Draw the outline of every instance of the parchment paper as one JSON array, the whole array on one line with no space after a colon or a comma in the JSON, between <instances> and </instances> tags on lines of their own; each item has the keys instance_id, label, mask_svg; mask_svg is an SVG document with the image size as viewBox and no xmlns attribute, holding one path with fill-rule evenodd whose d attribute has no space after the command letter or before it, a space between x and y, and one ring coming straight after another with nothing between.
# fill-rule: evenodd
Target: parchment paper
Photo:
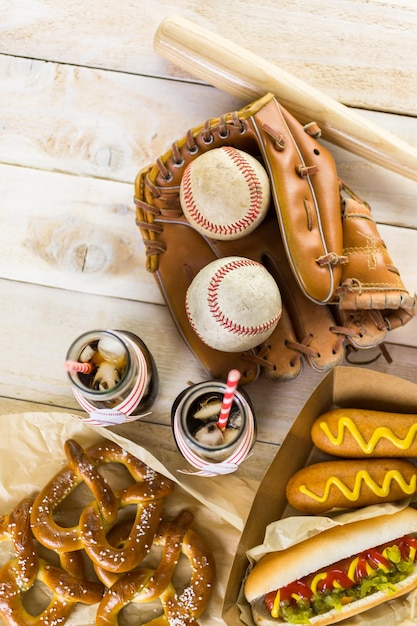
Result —
<instances>
[{"instance_id":1,"label":"parchment paper","mask_svg":"<svg viewBox=\"0 0 417 626\"><path fill-rule=\"evenodd\" d=\"M246 553L250 564L248 571L262 556L271 551L285 549L333 526L347 523L354 520L370 518L383 514L392 514L410 504L408 499L398 503L367 507L359 511L354 511L332 516L295 516L282 519L269 525L266 529L263 543L253 548ZM374 608L362 614L343 621L343 626L415 626L417 622L416 591L411 593L403 599L399 598ZM244 597L242 585L238 601L242 622L248 626L255 626L249 606ZM324 542L323 550L327 549Z\"/></svg>"},{"instance_id":2,"label":"parchment paper","mask_svg":"<svg viewBox=\"0 0 417 626\"><path fill-rule=\"evenodd\" d=\"M221 608L230 568L256 485L242 480L236 474L212 478L186 477L177 472L171 472L147 450L105 428L89 426L69 414L52 413L30 413L0 416L0 514L8 513L25 497L35 495L45 484L66 462L63 446L66 439L74 438L83 446L88 446L105 437L114 441L152 467L177 483L174 493L166 499L166 514L174 514L184 508L191 510L195 518L193 528L207 540L213 551L217 569L217 581L209 607L198 621L202 625L222 625ZM67 626L93 626L95 617L95 608L78 605L67 622ZM0 565L11 557L4 545L0 542ZM179 461L166 458L171 468Z\"/></svg>"}]
</instances>

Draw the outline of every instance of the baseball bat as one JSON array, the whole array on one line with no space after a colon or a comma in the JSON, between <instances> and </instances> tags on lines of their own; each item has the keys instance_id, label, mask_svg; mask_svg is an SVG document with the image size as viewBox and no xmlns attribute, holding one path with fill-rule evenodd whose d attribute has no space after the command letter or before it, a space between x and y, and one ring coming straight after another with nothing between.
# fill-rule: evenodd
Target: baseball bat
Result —
<instances>
[{"instance_id":1,"label":"baseball bat","mask_svg":"<svg viewBox=\"0 0 417 626\"><path fill-rule=\"evenodd\" d=\"M417 150L411 145L366 119L355 111L273 64L218 35L182 17L173 15L164 19L159 26L154 37L155 50L162 56L203 81L243 100L254 100L268 92L273 93L282 105L303 124L314 121L320 126L324 139L359 156L417 182Z\"/></svg>"}]
</instances>

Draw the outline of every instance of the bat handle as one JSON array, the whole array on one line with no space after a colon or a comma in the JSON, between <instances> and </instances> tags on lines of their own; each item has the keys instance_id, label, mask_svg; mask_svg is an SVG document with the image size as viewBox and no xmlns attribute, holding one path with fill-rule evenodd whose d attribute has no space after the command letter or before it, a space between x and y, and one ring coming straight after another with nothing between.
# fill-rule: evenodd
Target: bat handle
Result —
<instances>
[{"instance_id":1,"label":"bat handle","mask_svg":"<svg viewBox=\"0 0 417 626\"><path fill-rule=\"evenodd\" d=\"M324 139L361 157L412 180L417 181L417 149L320 91L273 64L216 34L180 16L170 16L161 22L155 34L154 41L155 50L162 56L203 81L246 101L254 100L268 92L274 93L281 104L303 124L314 121L320 126Z\"/></svg>"}]
</instances>

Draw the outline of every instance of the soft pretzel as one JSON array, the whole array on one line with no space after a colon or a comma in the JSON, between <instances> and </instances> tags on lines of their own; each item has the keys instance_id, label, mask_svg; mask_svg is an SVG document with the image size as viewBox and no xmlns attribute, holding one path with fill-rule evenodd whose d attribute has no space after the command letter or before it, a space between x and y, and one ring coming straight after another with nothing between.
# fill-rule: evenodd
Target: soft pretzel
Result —
<instances>
[{"instance_id":1,"label":"soft pretzel","mask_svg":"<svg viewBox=\"0 0 417 626\"><path fill-rule=\"evenodd\" d=\"M162 514L163 502L162 498L152 501L146 501L138 499L128 490L120 494L119 503L120 508L133 504L136 506L136 514L127 539L122 547L113 547L106 537L107 531L102 521L97 503L93 502L84 509L80 517L80 532L85 551L94 563L112 572L126 572L137 566L143 559L149 551Z\"/></svg>"},{"instance_id":2,"label":"soft pretzel","mask_svg":"<svg viewBox=\"0 0 417 626\"><path fill-rule=\"evenodd\" d=\"M35 537L44 545L57 552L67 552L85 548L84 541L90 546L99 532L102 537L117 519L118 511L123 504L126 491L121 490L122 500L111 488L99 470L100 466L107 463L119 463L125 466L135 483L131 486L130 496L135 492L150 516L155 515L159 521L159 507L152 502L162 498L172 491L174 484L113 442L109 441L91 446L85 453L75 440L68 440L65 445L65 450L69 463L52 478L36 497L32 507L31 522ZM94 497L89 509L84 513L82 529L79 523L71 527L60 526L54 519L55 510L84 480L89 487ZM92 535L87 528L89 523L93 524Z\"/></svg>"},{"instance_id":3,"label":"soft pretzel","mask_svg":"<svg viewBox=\"0 0 417 626\"><path fill-rule=\"evenodd\" d=\"M46 608L39 614L35 616L31 615L26 609L23 602L23 591L20 585L18 570L18 558L9 561L0 571L0 611L9 626L29 626L61 624L69 617L76 603L95 604L101 600L103 593L103 586L97 583L79 579L59 568L49 564L41 558L39 561L35 581L40 581L48 587L51 593L51 598Z\"/></svg>"},{"instance_id":4,"label":"soft pretzel","mask_svg":"<svg viewBox=\"0 0 417 626\"><path fill-rule=\"evenodd\" d=\"M107 440L93 446L88 449L88 454L93 461L99 464L112 463L118 463L124 465L130 474L134 482L129 488L132 494L135 493L135 497L141 498L145 501L149 501L165 497L171 493L174 487L174 482L165 477L156 471L136 457L129 453L114 442Z\"/></svg>"},{"instance_id":5,"label":"soft pretzel","mask_svg":"<svg viewBox=\"0 0 417 626\"><path fill-rule=\"evenodd\" d=\"M190 528L194 518L190 512L184 510L173 520L162 520L164 498L174 489L174 483L157 472L113 442L106 440L84 450L76 441L70 439L65 444L67 463L47 484L35 499L25 498L9 513L0 517L0 541L10 541L15 554L0 570L0 613L9 626L57 626L65 623L77 603L98 604L96 626L117 625L120 610L132 601L136 604L160 602L162 615L148 622L149 626L167 626L175 623L194 624L206 607L210 597L215 575L214 561L209 546ZM78 501L81 511L77 525L66 527L57 521L61 506L82 482L90 488L92 499L85 505ZM32 589L39 581L49 589L47 605L36 616L29 612L24 596L28 591L37 597ZM114 490L101 472L106 464L118 464L126 468L130 477L128 485ZM176 590L178 576L177 567L181 554L189 561L191 573L186 589ZM86 578L85 564L95 569L97 577L94 582ZM158 564L152 569L144 560L155 546L148 561L158 557ZM135 515L130 513L135 506Z\"/></svg>"},{"instance_id":6,"label":"soft pretzel","mask_svg":"<svg viewBox=\"0 0 417 626\"><path fill-rule=\"evenodd\" d=\"M16 573L19 580L21 589L25 590L29 588L33 585L36 578L38 567L38 558L34 543L34 539L30 527L30 513L33 499L25 498L8 514L1 516L0 521L0 540L12 540L16 559L15 563Z\"/></svg>"},{"instance_id":7,"label":"soft pretzel","mask_svg":"<svg viewBox=\"0 0 417 626\"><path fill-rule=\"evenodd\" d=\"M172 577L180 555L185 533L188 531L193 519L192 513L184 511L173 521L162 520L153 539L153 546L163 546L164 550L160 563L159 570L154 576L151 584L148 583L146 587L146 596L148 601L158 598L160 594L166 587ZM108 540L111 544L120 548L124 547L128 539L131 525L130 522L123 522L113 527L108 536ZM111 587L120 577L120 574L114 573L96 565L95 570L98 577L107 587Z\"/></svg>"},{"instance_id":8,"label":"soft pretzel","mask_svg":"<svg viewBox=\"0 0 417 626\"><path fill-rule=\"evenodd\" d=\"M36 579L39 562L39 549L31 529L30 520L31 508L33 501L31 498L24 498L10 513L0 516L0 541L11 541L14 549L14 556L16 559L16 572L19 582L20 587L23 591L32 587ZM83 550L66 552L59 553L59 559L60 567L73 576L82 579L85 574L85 564L83 556Z\"/></svg>"},{"instance_id":9,"label":"soft pretzel","mask_svg":"<svg viewBox=\"0 0 417 626\"><path fill-rule=\"evenodd\" d=\"M39 557L36 542L30 526L31 498L25 498L9 513L0 517L0 541L10 540L13 545L15 556L0 569L0 612L10 626L34 626L38 624L54 624L63 623L71 613L74 605L79 602L90 604L99 602L105 589L102 584L85 580L84 575L84 563L81 552L61 553L59 556L61 568L48 563L45 559ZM23 595L33 587L37 581L41 581L50 589L51 597L47 607L35 617L24 608Z\"/></svg>"},{"instance_id":10,"label":"soft pretzel","mask_svg":"<svg viewBox=\"0 0 417 626\"><path fill-rule=\"evenodd\" d=\"M124 547L132 527L132 520L127 520L114 525L106 537L109 544L114 547L119 549ZM98 578L105 586L110 588L123 574L111 571L102 567L96 563L93 562L93 567Z\"/></svg>"},{"instance_id":11,"label":"soft pretzel","mask_svg":"<svg viewBox=\"0 0 417 626\"><path fill-rule=\"evenodd\" d=\"M137 566L143 559L151 548L152 542L160 521L164 498L173 490L173 483L134 457L124 452L123 458L132 476L137 481L130 486L117 492L117 498L119 510L133 504L136 508L136 514L128 536L122 547L115 547L106 539L107 527L102 523L99 505L95 500L84 508L79 521L80 532L85 550L94 563L112 572L126 572ZM113 447L106 444L93 450L92 457L103 463L108 457L109 450Z\"/></svg>"},{"instance_id":12,"label":"soft pretzel","mask_svg":"<svg viewBox=\"0 0 417 626\"><path fill-rule=\"evenodd\" d=\"M97 611L96 626L118 626L118 616L123 607L132 602L139 604L151 602L159 597L164 614L147 624L154 626L168 626L169 624L180 623L185 626L192 623L196 625L196 619L202 614L210 598L215 577L215 566L211 551L199 535L190 528L193 518L191 512L183 511L171 522L162 522L154 541L154 546L163 546L163 554L156 569L140 567L120 576L105 593ZM188 558L191 569L190 581L182 591L177 592L172 581L181 553Z\"/></svg>"},{"instance_id":13,"label":"soft pretzel","mask_svg":"<svg viewBox=\"0 0 417 626\"><path fill-rule=\"evenodd\" d=\"M50 480L37 496L32 506L31 521L34 535L42 544L55 551L64 552L82 549L83 547L78 525L71 527L63 527L54 521L54 511L75 489L79 485L84 481L91 490L94 497L99 503L103 519L108 524L115 521L117 514L117 500L107 482L97 469L98 463L94 463L92 458L86 455L78 443L73 440L68 440L65 444L64 449L68 459L68 464Z\"/></svg>"}]
</instances>

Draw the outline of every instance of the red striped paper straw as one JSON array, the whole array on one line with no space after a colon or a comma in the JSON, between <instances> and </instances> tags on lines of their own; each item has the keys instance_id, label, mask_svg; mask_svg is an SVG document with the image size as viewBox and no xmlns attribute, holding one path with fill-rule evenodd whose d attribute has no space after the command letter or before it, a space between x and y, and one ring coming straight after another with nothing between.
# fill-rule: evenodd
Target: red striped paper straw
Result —
<instances>
[{"instance_id":1,"label":"red striped paper straw","mask_svg":"<svg viewBox=\"0 0 417 626\"><path fill-rule=\"evenodd\" d=\"M66 372L75 373L82 373L87 374L91 373L92 369L92 367L91 363L87 362L84 363L76 361L71 361L67 360L66 362L65 360L65 370Z\"/></svg>"},{"instance_id":2,"label":"red striped paper straw","mask_svg":"<svg viewBox=\"0 0 417 626\"><path fill-rule=\"evenodd\" d=\"M229 373L227 378L226 385L226 389L223 397L221 410L219 418L217 424L221 430L225 430L229 416L235 393L239 381L241 377L241 372L233 368Z\"/></svg>"}]
</instances>

